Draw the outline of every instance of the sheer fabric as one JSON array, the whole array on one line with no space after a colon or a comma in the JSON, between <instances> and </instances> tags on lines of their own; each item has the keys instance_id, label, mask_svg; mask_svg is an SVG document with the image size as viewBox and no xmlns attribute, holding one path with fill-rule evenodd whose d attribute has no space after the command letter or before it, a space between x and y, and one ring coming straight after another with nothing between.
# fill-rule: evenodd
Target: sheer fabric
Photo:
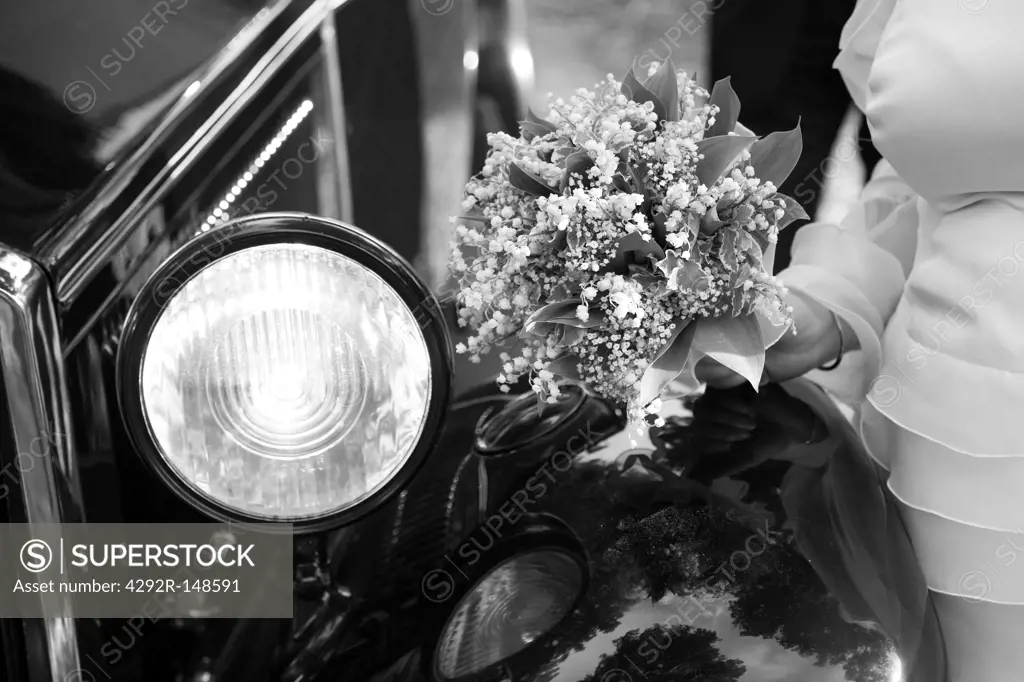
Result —
<instances>
[{"instance_id":1,"label":"sheer fabric","mask_svg":"<svg viewBox=\"0 0 1024 682\"><path fill-rule=\"evenodd\" d=\"M955 682L1018 680L1024 656L1024 556L1024 441L1016 427L1024 406L1024 202L1024 166L1017 158L1024 145L1024 102L1017 85L1024 79L1024 47L1018 37L1024 22L1024 4L1003 2L935 2L931 0L861 0L845 29L836 65L870 124L875 143L886 159L865 189L862 202L841 225L811 224L796 236L792 266L780 275L788 287L806 292L846 319L858 334L862 350L848 355L836 371L812 376L842 399L859 406L857 422L870 454L891 473L887 484L901 504L925 578L934 592Z\"/></svg>"}]
</instances>

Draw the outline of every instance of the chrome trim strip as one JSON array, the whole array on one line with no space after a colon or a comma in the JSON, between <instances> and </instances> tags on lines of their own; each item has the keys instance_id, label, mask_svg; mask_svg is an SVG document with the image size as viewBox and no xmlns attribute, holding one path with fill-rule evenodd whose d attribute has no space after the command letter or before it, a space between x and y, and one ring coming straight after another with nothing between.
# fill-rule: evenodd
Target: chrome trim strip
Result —
<instances>
[{"instance_id":1,"label":"chrome trim strip","mask_svg":"<svg viewBox=\"0 0 1024 682\"><path fill-rule=\"evenodd\" d=\"M48 279L40 267L22 254L0 248L0 360L8 396L17 453L29 453L37 459L30 468L19 467L21 493L10 499L21 501L26 520L31 524L61 523L63 519L59 490L60 476L68 481L80 505L81 496L70 454L70 412L60 348L57 312ZM49 675L33 677L33 682L72 680L80 665L77 637L70 595L44 592L41 597L48 650ZM42 435L52 447L39 454L33 447Z\"/></svg>"},{"instance_id":2,"label":"chrome trim strip","mask_svg":"<svg viewBox=\"0 0 1024 682\"><path fill-rule=\"evenodd\" d=\"M86 256L71 264L66 272L57 271L57 298L63 305L74 300L82 291L97 269L107 262L114 251L122 245L136 222L148 213L167 192L171 181L189 170L212 143L288 60L319 27L327 13L351 0L316 0L287 31L257 64L209 119L174 155L133 203L87 252ZM89 218L96 219L98 210L76 222L73 233L79 236L85 230ZM108 191L115 193L127 183L131 176L126 172L120 182L112 181L108 186Z\"/></svg>"},{"instance_id":3,"label":"chrome trim strip","mask_svg":"<svg viewBox=\"0 0 1024 682\"><path fill-rule=\"evenodd\" d=\"M120 195L123 188L138 175L145 162L157 152L172 125L184 114L199 94L208 90L210 86L236 59L238 54L249 48L263 31L280 15L289 4L289 0L279 0L272 6L260 11L213 59L207 68L197 73L195 77L200 86L198 90L180 98L167 112L158 126L129 157L120 161L111 178L105 180L98 196L91 200L81 213L65 224L52 242L41 245L39 251L45 254L45 263L56 263L66 258L73 244L86 237L90 227L114 202ZM66 277L73 280L75 274L73 270Z\"/></svg>"},{"instance_id":4,"label":"chrome trim strip","mask_svg":"<svg viewBox=\"0 0 1024 682\"><path fill-rule=\"evenodd\" d=\"M335 16L334 11L343 3L338 3L328 14L322 25L321 32L322 43L321 48L325 61L328 83L330 121L334 140L333 148L335 164L334 173L338 180L339 216L341 221L354 224L354 204L350 170L341 63L338 49Z\"/></svg>"}]
</instances>

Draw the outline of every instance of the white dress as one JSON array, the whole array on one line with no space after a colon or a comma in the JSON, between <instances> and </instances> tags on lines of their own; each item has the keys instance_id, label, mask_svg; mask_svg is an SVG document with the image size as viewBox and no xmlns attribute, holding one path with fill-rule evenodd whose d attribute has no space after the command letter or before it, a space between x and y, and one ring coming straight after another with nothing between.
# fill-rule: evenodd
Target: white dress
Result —
<instances>
[{"instance_id":1,"label":"white dress","mask_svg":"<svg viewBox=\"0 0 1024 682\"><path fill-rule=\"evenodd\" d=\"M924 575L935 596L953 682L1018 682L1024 679L1024 39L1024 3L1017 0L860 0L844 31L837 66L871 127L873 140L885 159L864 191L863 200L841 226L814 224L803 227L794 244L793 265L780 275L787 286L804 291L837 312L856 329L863 350L850 354L833 373L815 373L815 378L858 406L859 429L872 456L890 472L889 487L900 502Z\"/></svg>"}]
</instances>

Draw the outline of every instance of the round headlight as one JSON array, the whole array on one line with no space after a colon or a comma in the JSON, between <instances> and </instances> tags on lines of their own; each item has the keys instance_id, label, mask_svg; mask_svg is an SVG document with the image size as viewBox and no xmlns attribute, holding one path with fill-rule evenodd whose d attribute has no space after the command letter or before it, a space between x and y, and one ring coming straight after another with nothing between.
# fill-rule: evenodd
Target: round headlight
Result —
<instances>
[{"instance_id":1,"label":"round headlight","mask_svg":"<svg viewBox=\"0 0 1024 682\"><path fill-rule=\"evenodd\" d=\"M162 265L143 289L127 319L119 351L119 400L131 436L148 464L184 497L217 518L257 522L277 521L318 528L338 524L384 500L423 459L437 432L451 382L447 335L437 305L406 263L380 242L347 225L307 216L276 214L231 221L196 238ZM422 326L412 310L424 311L428 324Z\"/></svg>"},{"instance_id":2,"label":"round headlight","mask_svg":"<svg viewBox=\"0 0 1024 682\"><path fill-rule=\"evenodd\" d=\"M435 658L438 673L442 679L452 680L476 674L490 666L514 656L555 627L573 608L585 585L584 573L578 559L558 549L541 549L513 557L496 567L459 602L442 631Z\"/></svg>"},{"instance_id":3,"label":"round headlight","mask_svg":"<svg viewBox=\"0 0 1024 682\"><path fill-rule=\"evenodd\" d=\"M523 514L495 540L488 524L479 527L463 540L463 548L469 547L470 540L479 549L472 561L458 562L447 556L442 567L428 573L421 585L425 599L431 603L420 616L437 638L424 661L424 670L433 680L456 681L487 679L520 667L529 668L529 649L539 646L549 637L554 636L565 617L575 609L589 588L590 564L587 552L574 532L561 518L547 514ZM469 557L459 549L458 556Z\"/></svg>"}]
</instances>

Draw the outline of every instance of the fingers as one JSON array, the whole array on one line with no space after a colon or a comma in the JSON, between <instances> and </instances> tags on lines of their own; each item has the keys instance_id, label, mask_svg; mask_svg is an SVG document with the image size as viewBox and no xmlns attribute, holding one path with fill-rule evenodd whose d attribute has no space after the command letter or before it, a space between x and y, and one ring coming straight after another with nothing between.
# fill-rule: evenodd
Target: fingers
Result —
<instances>
[{"instance_id":1,"label":"fingers","mask_svg":"<svg viewBox=\"0 0 1024 682\"><path fill-rule=\"evenodd\" d=\"M701 454L720 454L729 451L734 444L750 439L754 433L757 426L757 415L746 390L732 390L708 389L693 405L693 419L689 428L692 435L694 447Z\"/></svg>"},{"instance_id":2,"label":"fingers","mask_svg":"<svg viewBox=\"0 0 1024 682\"><path fill-rule=\"evenodd\" d=\"M815 432L816 426L820 430L819 420L815 413L807 404L780 388L773 387L764 392L763 400L759 402L759 418L761 422L777 425L796 437L805 439Z\"/></svg>"}]
</instances>

